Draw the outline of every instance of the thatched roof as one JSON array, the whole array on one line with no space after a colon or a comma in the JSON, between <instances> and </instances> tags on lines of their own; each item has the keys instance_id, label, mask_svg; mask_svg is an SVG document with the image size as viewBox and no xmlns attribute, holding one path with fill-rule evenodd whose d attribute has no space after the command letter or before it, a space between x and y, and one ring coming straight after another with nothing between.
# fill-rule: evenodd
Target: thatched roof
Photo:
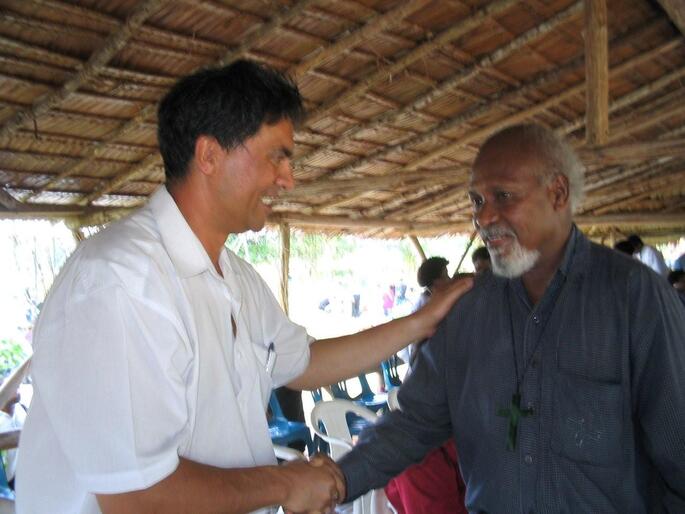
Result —
<instances>
[{"instance_id":1,"label":"thatched roof","mask_svg":"<svg viewBox=\"0 0 685 514\"><path fill-rule=\"evenodd\" d=\"M575 2L566 0L233 0L175 1L153 0L0 0L0 217L67 216L87 225L100 222L142 202L164 180L161 160L156 147L156 103L177 78L205 66L228 63L239 57L253 58L290 73L299 84L311 114L296 136L295 168L299 186L276 203L273 221L319 230L390 236L471 230L465 184L476 148L486 137L504 126L532 120L556 129L574 141L587 165L586 198L577 220L596 231L621 230L652 234L685 234L685 48L682 0L609 0L604 15L601 0Z\"/></svg>"}]
</instances>

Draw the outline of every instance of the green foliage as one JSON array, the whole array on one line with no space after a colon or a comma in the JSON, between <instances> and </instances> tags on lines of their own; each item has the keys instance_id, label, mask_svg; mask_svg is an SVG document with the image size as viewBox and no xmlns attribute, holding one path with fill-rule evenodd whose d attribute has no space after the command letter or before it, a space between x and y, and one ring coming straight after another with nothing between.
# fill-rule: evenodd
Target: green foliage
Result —
<instances>
[{"instance_id":1,"label":"green foliage","mask_svg":"<svg viewBox=\"0 0 685 514\"><path fill-rule=\"evenodd\" d=\"M25 360L27 356L20 344L14 341L7 339L2 339L0 342L0 375L5 376Z\"/></svg>"},{"instance_id":2,"label":"green foliage","mask_svg":"<svg viewBox=\"0 0 685 514\"><path fill-rule=\"evenodd\" d=\"M257 233L248 232L239 234L231 234L225 245L240 257L253 264L260 264L274 262L278 259L280 254L278 236L274 231L264 230Z\"/></svg>"}]
</instances>

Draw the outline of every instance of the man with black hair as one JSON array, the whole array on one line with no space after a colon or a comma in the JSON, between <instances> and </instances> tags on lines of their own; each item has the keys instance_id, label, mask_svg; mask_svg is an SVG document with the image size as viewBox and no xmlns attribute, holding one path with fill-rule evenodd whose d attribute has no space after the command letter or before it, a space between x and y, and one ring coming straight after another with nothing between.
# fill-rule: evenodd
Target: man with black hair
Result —
<instances>
[{"instance_id":1,"label":"man with black hair","mask_svg":"<svg viewBox=\"0 0 685 514\"><path fill-rule=\"evenodd\" d=\"M635 251L635 247L633 245L629 240L625 239L617 242L614 245L614 250L625 254L632 257Z\"/></svg>"},{"instance_id":2,"label":"man with black hair","mask_svg":"<svg viewBox=\"0 0 685 514\"><path fill-rule=\"evenodd\" d=\"M421 311L354 335L313 342L304 329L288 320L257 271L223 246L229 234L262 229L270 212L269 201L294 185L291 164L294 126L305 116L298 89L278 72L243 59L223 68L206 70L180 80L160 103L158 139L168 182L154 193L146 206L81 243L56 280L35 327L32 373L35 393L21 441L17 477L17 512L87 514L147 513L272 512L279 503L291 512L328 510L336 504L342 478L336 466L324 457L277 467L264 412L273 387L287 385L296 389L311 389L355 375L375 365L410 342L428 336L469 282L455 283Z\"/></svg>"},{"instance_id":3,"label":"man with black hair","mask_svg":"<svg viewBox=\"0 0 685 514\"><path fill-rule=\"evenodd\" d=\"M474 268L476 274L480 274L486 271L491 269L491 261L489 252L485 246L480 246L474 250L471 257Z\"/></svg>"},{"instance_id":4,"label":"man with black hair","mask_svg":"<svg viewBox=\"0 0 685 514\"><path fill-rule=\"evenodd\" d=\"M667 279L669 283L678 293L680 299L685 307L685 271L681 270L674 270L669 273Z\"/></svg>"},{"instance_id":5,"label":"man with black hair","mask_svg":"<svg viewBox=\"0 0 685 514\"><path fill-rule=\"evenodd\" d=\"M631 234L627 240L633 246L634 250L633 256L638 260L655 271L658 274L664 277L667 277L669 270L661 253L654 247L650 245L645 245L642 239L637 234Z\"/></svg>"}]
</instances>

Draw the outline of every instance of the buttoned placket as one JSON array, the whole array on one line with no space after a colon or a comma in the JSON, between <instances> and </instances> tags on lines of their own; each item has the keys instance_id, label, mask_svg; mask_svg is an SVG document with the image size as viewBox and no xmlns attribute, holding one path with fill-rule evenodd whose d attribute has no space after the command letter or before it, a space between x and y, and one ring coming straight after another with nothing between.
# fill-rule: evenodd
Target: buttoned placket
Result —
<instances>
[{"instance_id":1,"label":"buttoned placket","mask_svg":"<svg viewBox=\"0 0 685 514\"><path fill-rule=\"evenodd\" d=\"M563 278L557 274L543 297L537 305L531 306L521 282L516 289L519 305L526 313L523 329L523 338L517 344L519 360L518 365L519 369L525 369L520 386L522 408L533 410L533 415L523 419L520 425L518 434L519 444L519 505L521 513L536 512L536 505L539 477L542 467L542 445L541 441L542 413L542 382L541 363L546 350L543 332L558 300L563 283Z\"/></svg>"},{"instance_id":2,"label":"buttoned placket","mask_svg":"<svg viewBox=\"0 0 685 514\"><path fill-rule=\"evenodd\" d=\"M539 403L540 368L538 364L542 343L538 344L541 326L539 314L534 311L527 317L524 329L523 348L523 362L530 362L521 383L522 407L532 410L533 415L524 419L520 427L519 439L520 497L520 508L522 513L534 512L537 486L538 460L539 456L540 426L538 407ZM534 355L528 355L528 351L534 350Z\"/></svg>"}]
</instances>

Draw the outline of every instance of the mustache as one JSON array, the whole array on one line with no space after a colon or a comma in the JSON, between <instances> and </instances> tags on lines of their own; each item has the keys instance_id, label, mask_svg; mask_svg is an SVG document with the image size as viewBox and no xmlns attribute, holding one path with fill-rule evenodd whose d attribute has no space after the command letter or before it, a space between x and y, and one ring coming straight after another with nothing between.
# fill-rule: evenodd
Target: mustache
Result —
<instances>
[{"instance_id":1,"label":"mustache","mask_svg":"<svg viewBox=\"0 0 685 514\"><path fill-rule=\"evenodd\" d=\"M493 238L507 236L511 237L516 238L515 233L510 229L506 227L502 226L494 225L496 226L491 226L480 229L480 233L481 239L485 241L490 238Z\"/></svg>"}]
</instances>

